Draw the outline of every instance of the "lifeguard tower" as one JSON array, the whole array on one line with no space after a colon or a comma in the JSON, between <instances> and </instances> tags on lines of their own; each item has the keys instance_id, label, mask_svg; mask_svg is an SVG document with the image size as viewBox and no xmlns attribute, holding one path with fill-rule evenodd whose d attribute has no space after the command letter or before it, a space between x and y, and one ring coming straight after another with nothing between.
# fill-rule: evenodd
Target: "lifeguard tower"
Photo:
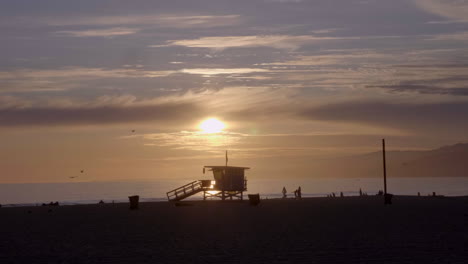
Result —
<instances>
[{"instance_id":1,"label":"lifeguard tower","mask_svg":"<svg viewBox=\"0 0 468 264\"><path fill-rule=\"evenodd\" d=\"M168 192L167 193L167 197L169 201L179 201L201 192L203 192L203 199L212 198L219 198L222 200L230 199L228 200L238 199L243 200L243 192L247 190L247 180L245 176L245 170L250 169L247 167L239 167L229 166L225 166L204 166L203 170L204 174L206 170L214 172L213 173L214 180L201 180L195 181Z\"/></svg>"}]
</instances>

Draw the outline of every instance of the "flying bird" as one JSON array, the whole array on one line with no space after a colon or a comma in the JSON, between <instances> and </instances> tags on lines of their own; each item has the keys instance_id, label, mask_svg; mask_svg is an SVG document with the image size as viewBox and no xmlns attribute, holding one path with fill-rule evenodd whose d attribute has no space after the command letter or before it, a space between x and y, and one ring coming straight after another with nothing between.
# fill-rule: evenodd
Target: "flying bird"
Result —
<instances>
[{"instance_id":1,"label":"flying bird","mask_svg":"<svg viewBox=\"0 0 468 264\"><path fill-rule=\"evenodd\" d=\"M82 173L85 171L83 170L79 171Z\"/></svg>"},{"instance_id":2,"label":"flying bird","mask_svg":"<svg viewBox=\"0 0 468 264\"><path fill-rule=\"evenodd\" d=\"M134 131L136 130L131 130L132 133L136 132Z\"/></svg>"}]
</instances>

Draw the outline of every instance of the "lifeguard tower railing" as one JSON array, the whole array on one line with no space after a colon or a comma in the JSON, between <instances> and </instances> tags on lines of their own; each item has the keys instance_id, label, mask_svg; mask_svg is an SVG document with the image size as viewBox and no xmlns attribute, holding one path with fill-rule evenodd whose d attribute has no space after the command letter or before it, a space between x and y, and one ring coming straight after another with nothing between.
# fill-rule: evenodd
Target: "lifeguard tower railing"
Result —
<instances>
[{"instance_id":1,"label":"lifeguard tower railing","mask_svg":"<svg viewBox=\"0 0 468 264\"><path fill-rule=\"evenodd\" d=\"M169 201L179 201L193 195L203 191L209 189L211 185L211 180L198 180L182 186L168 192L167 193L167 197Z\"/></svg>"}]
</instances>

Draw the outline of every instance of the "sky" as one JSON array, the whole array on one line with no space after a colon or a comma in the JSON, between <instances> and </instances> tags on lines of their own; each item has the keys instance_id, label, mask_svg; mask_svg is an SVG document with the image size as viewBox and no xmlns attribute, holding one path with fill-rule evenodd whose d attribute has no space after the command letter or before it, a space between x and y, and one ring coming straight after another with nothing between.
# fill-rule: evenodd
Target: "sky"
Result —
<instances>
[{"instance_id":1,"label":"sky","mask_svg":"<svg viewBox=\"0 0 468 264\"><path fill-rule=\"evenodd\" d=\"M468 0L176 0L170 1L136 0L69 1L57 0L2 0L0 11L0 183L134 180L147 179L203 179L202 165L224 165L224 151L229 149L229 165L251 166L250 176L261 178L321 177L307 164L323 158L379 151L381 138L387 138L387 148L397 150L423 150L468 141L468 7ZM208 118L217 118L227 126L221 133L209 134L200 131L199 124Z\"/></svg>"}]
</instances>

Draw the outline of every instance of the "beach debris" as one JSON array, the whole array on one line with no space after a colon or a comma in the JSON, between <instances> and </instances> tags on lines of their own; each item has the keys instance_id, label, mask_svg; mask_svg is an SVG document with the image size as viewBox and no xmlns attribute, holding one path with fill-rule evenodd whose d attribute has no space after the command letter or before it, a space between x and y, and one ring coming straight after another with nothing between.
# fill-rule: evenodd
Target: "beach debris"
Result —
<instances>
[{"instance_id":1,"label":"beach debris","mask_svg":"<svg viewBox=\"0 0 468 264\"><path fill-rule=\"evenodd\" d=\"M258 194L248 194L249 202L250 205L253 206L257 206L260 202L260 195Z\"/></svg>"},{"instance_id":2,"label":"beach debris","mask_svg":"<svg viewBox=\"0 0 468 264\"><path fill-rule=\"evenodd\" d=\"M284 186L282 190L283 198L282 196L283 199L287 198L287 192L285 187Z\"/></svg>"},{"instance_id":3,"label":"beach debris","mask_svg":"<svg viewBox=\"0 0 468 264\"><path fill-rule=\"evenodd\" d=\"M130 210L137 210L139 207L139 197L138 195L128 196L130 203Z\"/></svg>"}]
</instances>

